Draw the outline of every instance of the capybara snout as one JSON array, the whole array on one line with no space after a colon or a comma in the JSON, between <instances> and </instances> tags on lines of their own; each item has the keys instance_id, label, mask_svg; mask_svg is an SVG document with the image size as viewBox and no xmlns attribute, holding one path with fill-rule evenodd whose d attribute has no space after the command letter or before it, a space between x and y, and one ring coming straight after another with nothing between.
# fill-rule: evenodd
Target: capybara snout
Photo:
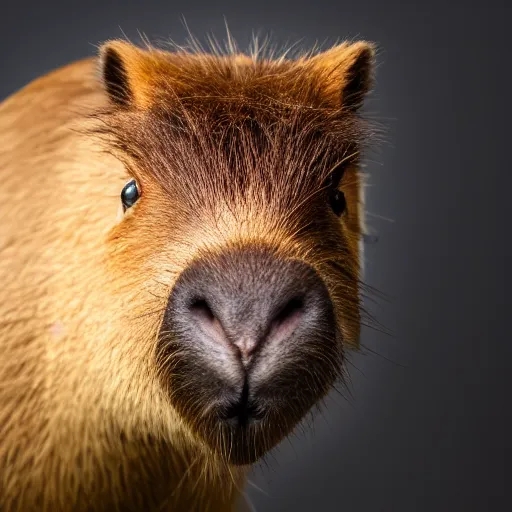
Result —
<instances>
[{"instance_id":1,"label":"capybara snout","mask_svg":"<svg viewBox=\"0 0 512 512\"><path fill-rule=\"evenodd\" d=\"M328 389L340 369L342 346L329 293L319 274L305 262L285 257L263 247L249 246L243 248L227 249L213 256L194 261L179 277L170 296L159 336L160 362L163 368L162 375L174 402L188 421L198 428L207 442L216 450L223 450L218 436L211 434L221 428L237 447L229 456L234 463L249 463L270 448ZM298 393L297 382L308 382L307 389L302 388ZM191 395L194 399L195 409L190 408Z\"/></svg>"}]
</instances>

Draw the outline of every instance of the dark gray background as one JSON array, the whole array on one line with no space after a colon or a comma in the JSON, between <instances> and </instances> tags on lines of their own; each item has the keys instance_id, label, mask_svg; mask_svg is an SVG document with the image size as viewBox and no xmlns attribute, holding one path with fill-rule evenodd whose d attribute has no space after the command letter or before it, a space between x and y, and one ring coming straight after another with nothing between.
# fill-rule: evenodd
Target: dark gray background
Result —
<instances>
[{"instance_id":1,"label":"dark gray background","mask_svg":"<svg viewBox=\"0 0 512 512\"><path fill-rule=\"evenodd\" d=\"M258 2L193 0L183 1L63 2L16 1L3 8L0 24L0 97L4 97L37 76L67 62L94 53L94 45L108 38L122 36L121 29L134 39L138 28L152 38L171 38L182 43L186 35L182 14L197 37L210 30L222 39L225 15L233 35L245 47L253 30L272 34L277 43L301 41L305 49L315 42L357 36L375 41L381 46L376 88L368 106L387 126L389 143L370 156L368 169L372 176L367 208L374 216L368 220L381 239L367 248L367 282L390 297L370 307L393 337L366 328L362 336L366 350L351 357L351 396L346 400L334 394L313 426L283 444L253 474L247 492L256 511L435 511L512 510L508 484L510 477L510 376L512 345L509 331L511 279L509 261L512 171L510 163L510 81L512 77L508 34L512 8L496 1L471 3L431 0L418 2L317 0L313 2L262 0Z\"/></svg>"}]
</instances>

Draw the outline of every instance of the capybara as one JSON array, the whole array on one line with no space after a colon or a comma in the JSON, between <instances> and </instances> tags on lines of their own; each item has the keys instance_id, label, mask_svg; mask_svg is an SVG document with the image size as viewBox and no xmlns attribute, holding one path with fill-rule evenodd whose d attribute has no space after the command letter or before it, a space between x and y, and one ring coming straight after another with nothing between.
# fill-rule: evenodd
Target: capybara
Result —
<instances>
[{"instance_id":1,"label":"capybara","mask_svg":"<svg viewBox=\"0 0 512 512\"><path fill-rule=\"evenodd\" d=\"M353 41L291 57L262 52L218 51L180 48L164 49L115 40L102 44L98 57L73 63L32 82L0 104L0 494L1 511L230 511L239 499L249 467L282 440L343 375L346 348L357 347L361 321L360 244L363 231L361 158L373 131L361 108L372 82L375 53L372 43Z\"/></svg>"}]
</instances>

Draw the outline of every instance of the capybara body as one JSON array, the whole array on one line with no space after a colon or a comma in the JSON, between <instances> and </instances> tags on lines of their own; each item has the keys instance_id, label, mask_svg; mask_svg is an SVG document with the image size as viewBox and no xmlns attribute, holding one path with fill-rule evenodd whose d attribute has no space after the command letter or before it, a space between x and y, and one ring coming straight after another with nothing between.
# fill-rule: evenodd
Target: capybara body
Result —
<instances>
[{"instance_id":1,"label":"capybara body","mask_svg":"<svg viewBox=\"0 0 512 512\"><path fill-rule=\"evenodd\" d=\"M343 348L359 343L359 245L362 229L360 154L371 133L360 115L361 102L370 85L373 50L369 43L344 43L322 53L290 59L232 53L224 55L181 50L170 52L113 41L102 46L99 58L73 63L31 83L0 104L0 282L0 510L103 511L231 511L241 491L248 467L282 439L343 374Z\"/></svg>"}]
</instances>

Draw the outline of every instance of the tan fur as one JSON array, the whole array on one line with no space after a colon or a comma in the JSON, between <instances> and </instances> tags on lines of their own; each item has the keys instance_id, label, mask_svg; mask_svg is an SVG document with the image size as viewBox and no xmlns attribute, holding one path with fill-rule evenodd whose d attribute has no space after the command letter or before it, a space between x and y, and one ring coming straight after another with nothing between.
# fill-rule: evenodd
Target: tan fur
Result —
<instances>
[{"instance_id":1,"label":"tan fur","mask_svg":"<svg viewBox=\"0 0 512 512\"><path fill-rule=\"evenodd\" d=\"M206 161L192 145L184 156L184 141L169 139L166 151L158 125L145 114L152 107L186 114L188 130L205 120L211 133L226 115L232 127L245 115L248 104L266 124L271 115L301 122L306 112L315 111L310 123L329 118L324 129L337 129L342 107L341 87L348 67L366 44L341 46L317 57L261 62L242 55L214 56L139 50L123 42L113 42L107 47L123 53L133 95L131 108L113 108L102 86L95 58L69 65L33 82L0 105L0 217L0 351L0 510L201 510L230 510L243 484L246 469L231 466L205 446L183 421L170 402L153 364L156 338L168 294L177 276L193 259L229 245L262 241L292 256L312 261L328 282L327 253L319 251L318 244L327 234L314 233L305 241L293 235L306 217L276 214L284 208L265 187L254 189L254 198L266 193L268 201L233 205L226 201L214 205L214 212L193 211L188 222L177 197L166 194L165 158L178 168L181 150L183 166L226 165L211 147ZM345 261L356 280L328 284L338 303L346 343L358 344L357 281L359 222L357 161L347 170L342 182L350 210L344 220ZM144 199L119 219L119 192L132 173L142 185ZM198 142L207 146L207 137L198 129ZM354 130L358 145L368 135ZM285 142L275 146L285 160ZM140 165L141 154L149 169ZM265 103L259 111L255 102Z\"/></svg>"}]
</instances>

